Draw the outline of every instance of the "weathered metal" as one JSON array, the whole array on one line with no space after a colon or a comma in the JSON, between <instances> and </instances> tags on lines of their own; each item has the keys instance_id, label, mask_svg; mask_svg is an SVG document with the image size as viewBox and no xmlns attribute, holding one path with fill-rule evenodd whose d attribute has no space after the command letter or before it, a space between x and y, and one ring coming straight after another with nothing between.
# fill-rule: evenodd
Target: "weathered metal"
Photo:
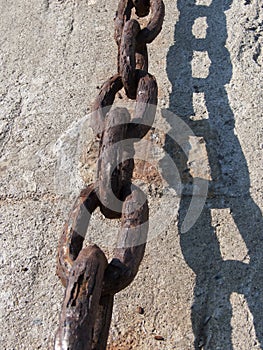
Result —
<instances>
[{"instance_id":1,"label":"weathered metal","mask_svg":"<svg viewBox=\"0 0 263 350\"><path fill-rule=\"evenodd\" d=\"M114 298L114 294L127 287L134 279L138 271L140 263L143 258L147 239L149 214L148 204L145 194L137 187L132 184L132 179L134 164L134 143L146 135L153 123L157 104L157 84L155 79L148 71L148 57L146 44L152 42L161 30L164 17L164 5L162 0L120 0L115 19L115 39L118 46L118 73L104 83L94 103L91 124L95 133L100 139L100 145L96 181L81 192L74 205L59 242L57 264L57 273L66 288L54 350L105 350L110 326ZM113 260L109 263L100 248L95 245L84 248L83 244L91 215L98 206L104 216L111 219L121 218L121 225ZM132 117L126 108L111 109L115 96L124 86L127 98L136 99L135 110ZM131 19L133 7L138 17L142 17L150 14L150 20L147 26L141 30L138 20Z\"/></svg>"}]
</instances>

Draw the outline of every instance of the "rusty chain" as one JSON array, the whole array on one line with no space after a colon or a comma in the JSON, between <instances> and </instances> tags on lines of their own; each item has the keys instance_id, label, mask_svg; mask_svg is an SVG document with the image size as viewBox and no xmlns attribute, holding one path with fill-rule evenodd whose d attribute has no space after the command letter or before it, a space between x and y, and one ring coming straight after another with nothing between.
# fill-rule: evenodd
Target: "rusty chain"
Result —
<instances>
[{"instance_id":1,"label":"rusty chain","mask_svg":"<svg viewBox=\"0 0 263 350\"><path fill-rule=\"evenodd\" d=\"M115 38L118 48L118 73L104 83L94 103L93 110L92 128L100 140L100 147L97 168L96 182L82 190L74 205L59 242L57 264L57 273L66 289L60 317L59 327L56 336L54 350L106 350L107 341L112 313L114 294L128 286L135 277L144 254L147 237L149 211L146 196L139 188L132 184L132 179L134 164L134 143L146 135L154 120L157 102L157 84L155 79L148 71L148 63L147 44L152 42L161 30L164 17L164 5L162 0L120 0L115 19ZM84 239L91 215L98 206L104 216L111 219L121 218L121 227L117 241L117 247L114 252L115 257L109 264L103 251L97 246L93 245L83 248ZM129 99L137 99L133 119L126 108L111 109L115 96L123 87ZM131 18L133 7L138 17L151 16L148 25L142 30L138 21Z\"/></svg>"}]
</instances>

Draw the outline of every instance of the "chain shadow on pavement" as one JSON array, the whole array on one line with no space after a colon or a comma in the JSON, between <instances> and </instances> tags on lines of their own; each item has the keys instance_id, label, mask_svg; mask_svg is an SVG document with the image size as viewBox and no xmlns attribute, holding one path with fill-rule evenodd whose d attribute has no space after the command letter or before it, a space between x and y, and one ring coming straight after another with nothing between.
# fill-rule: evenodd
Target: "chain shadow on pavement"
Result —
<instances>
[{"instance_id":1,"label":"chain shadow on pavement","mask_svg":"<svg viewBox=\"0 0 263 350\"><path fill-rule=\"evenodd\" d=\"M262 230L262 213L250 195L250 181L247 163L237 136L234 132L235 120L229 102L225 85L230 82L232 75L232 66L229 53L226 47L227 31L225 11L231 6L232 1L213 0L209 6L196 5L195 0L176 0L180 16L175 26L174 41L167 55L167 74L172 86L168 111L162 110L163 116L172 128L176 127L171 119L171 111L182 119L191 129L196 136L204 139L211 175L207 197L201 214L192 227L183 234L181 228L191 200L191 186L194 178L188 170L188 157L168 134L165 141L165 150L174 161L180 174L183 185L179 213L179 225L180 243L184 259L196 275L194 298L191 313L192 326L195 338L195 349L224 349L233 350L231 321L232 315L231 294L235 292L243 295L252 314L257 341L254 345L257 349L263 349L263 274L262 255L263 249ZM211 209L223 209L228 208L247 248L249 259L245 261L237 260L224 260L221 254L215 226L212 224ZM204 78L193 78L191 65L194 51L206 51L211 62L208 76ZM195 115L193 100L193 93L202 93L209 118L196 120L191 117ZM205 38L199 39L192 34L192 26L198 17L206 17L207 29ZM160 163L162 169L165 162L164 158ZM185 142L190 142L186 137Z\"/></svg>"}]
</instances>

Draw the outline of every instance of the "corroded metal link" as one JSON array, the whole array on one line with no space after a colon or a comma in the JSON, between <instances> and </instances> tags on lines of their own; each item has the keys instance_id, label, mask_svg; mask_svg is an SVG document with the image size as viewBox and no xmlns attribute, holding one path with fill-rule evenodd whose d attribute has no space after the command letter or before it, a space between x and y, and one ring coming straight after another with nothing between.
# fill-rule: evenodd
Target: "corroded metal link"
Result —
<instances>
[{"instance_id":1,"label":"corroded metal link","mask_svg":"<svg viewBox=\"0 0 263 350\"><path fill-rule=\"evenodd\" d=\"M123 30L125 24L131 17L131 11L134 6L136 9L136 14L140 17L142 17L144 13L148 15L149 9L149 0L135 0L131 1L125 0L119 2L118 9L114 20L115 22L115 32L114 37L116 42L118 46L118 70L119 72L120 50L120 46L122 38ZM140 43L136 41L136 47L135 51L136 55L136 68L148 71L148 57L146 43Z\"/></svg>"},{"instance_id":2,"label":"corroded metal link","mask_svg":"<svg viewBox=\"0 0 263 350\"><path fill-rule=\"evenodd\" d=\"M107 341L112 311L113 295L128 286L135 277L144 254L147 239L149 211L146 196L138 187L127 184L124 189L124 201L122 209L121 227L118 238L114 258L109 265L102 251L96 246L90 246L81 250L76 258L69 253L75 245L76 235L62 235L60 249L61 253L58 261L60 276L63 282L68 281L60 319L59 329L56 336L55 345L55 350L74 349L105 349ZM87 191L86 189L77 201L73 209L73 222L77 226L72 226L72 232L77 232L77 227L83 217L82 210L83 204L95 200L92 209L97 206L98 200L95 195L92 184Z\"/></svg>"},{"instance_id":3,"label":"corroded metal link","mask_svg":"<svg viewBox=\"0 0 263 350\"><path fill-rule=\"evenodd\" d=\"M134 5L136 9L136 13L139 17L143 17L149 13L147 2L148 4L148 0L125 0L119 2L118 9L116 13L115 20L115 40L118 46L120 45L124 25L131 17L131 10ZM146 27L142 29L138 35L137 40L140 43L151 43L157 36L161 31L165 13L165 8L163 0L150 0L151 19Z\"/></svg>"},{"instance_id":4,"label":"corroded metal link","mask_svg":"<svg viewBox=\"0 0 263 350\"><path fill-rule=\"evenodd\" d=\"M162 0L150 0L151 18L147 26L141 30L137 37L137 41L140 43L151 43L157 36L160 32L161 31L165 13L165 8L164 4Z\"/></svg>"},{"instance_id":5,"label":"corroded metal link","mask_svg":"<svg viewBox=\"0 0 263 350\"><path fill-rule=\"evenodd\" d=\"M123 29L124 25L131 17L131 13L132 9L134 6L132 1L130 0L122 0L124 1L119 1L118 8L114 19L115 25L115 30L114 37L116 42L118 46L120 46Z\"/></svg>"},{"instance_id":6,"label":"corroded metal link","mask_svg":"<svg viewBox=\"0 0 263 350\"><path fill-rule=\"evenodd\" d=\"M150 4L151 16L150 20L147 26L140 31L137 37L137 41L140 43L151 43L157 36L161 32L165 12L165 8L163 0L150 0ZM125 24L131 17L131 12L132 8L137 1L136 9L136 13L139 17L143 17L146 12L147 4L145 7L144 3L147 3L147 1L139 0L140 1L133 0L133 2L130 0L119 1L118 9L116 13L115 20L115 40L118 46L120 45L123 29ZM145 12L141 9L145 8Z\"/></svg>"},{"instance_id":7,"label":"corroded metal link","mask_svg":"<svg viewBox=\"0 0 263 350\"><path fill-rule=\"evenodd\" d=\"M115 218L119 216L115 213L121 212L121 192L124 185L131 182L134 165L133 157L134 153L133 141L139 141L148 131L151 127L155 116L157 101L157 86L155 78L148 73L141 71L136 71L137 79L139 79L136 102L135 115L130 124L130 115L126 108L118 108L110 111L105 122L105 129L102 136L99 159L97 169L97 181L96 186L99 199L103 206L101 210L104 215L109 218Z\"/></svg>"},{"instance_id":8,"label":"corroded metal link","mask_svg":"<svg viewBox=\"0 0 263 350\"><path fill-rule=\"evenodd\" d=\"M136 104L134 116L132 119L132 123L129 124L127 132L127 138L140 139L145 136L150 129L153 123L156 111L157 101L158 89L155 77L150 74L143 71L137 70L137 78L139 81L137 91Z\"/></svg>"},{"instance_id":9,"label":"corroded metal link","mask_svg":"<svg viewBox=\"0 0 263 350\"><path fill-rule=\"evenodd\" d=\"M120 90L123 86L122 80L119 74L115 74L114 76L109 79L103 84L97 97L93 105L92 110L91 126L97 136L101 137L103 131L105 126L105 116L109 111L114 101L116 93Z\"/></svg>"},{"instance_id":10,"label":"corroded metal link","mask_svg":"<svg viewBox=\"0 0 263 350\"><path fill-rule=\"evenodd\" d=\"M140 30L140 24L135 20L130 20L125 23L123 30L120 46L119 69L119 74L121 75L123 83L127 97L131 99L135 99L136 97L137 86L136 81L136 60L135 56L136 50L136 37Z\"/></svg>"},{"instance_id":11,"label":"corroded metal link","mask_svg":"<svg viewBox=\"0 0 263 350\"><path fill-rule=\"evenodd\" d=\"M135 48L136 62L136 68L148 71L148 59L146 43L152 42L154 38L158 35L162 27L163 20L164 16L164 5L162 1L158 0L151 1L147 0L136 0L130 1L124 0L126 1L120 1L119 4L115 19L115 40L118 46L118 66L120 59L120 48L124 27L126 22L130 20L132 7L134 6L136 10L136 14L140 17L142 17L148 14L151 7L152 14L151 18L147 27L141 30L138 34L136 40Z\"/></svg>"},{"instance_id":12,"label":"corroded metal link","mask_svg":"<svg viewBox=\"0 0 263 350\"><path fill-rule=\"evenodd\" d=\"M112 313L113 306L114 296L113 294L106 294L108 295L101 296L101 297L97 312L97 316L95 322L94 328L93 343L92 350L104 350L106 349L109 330L111 321Z\"/></svg>"},{"instance_id":13,"label":"corroded metal link","mask_svg":"<svg viewBox=\"0 0 263 350\"><path fill-rule=\"evenodd\" d=\"M143 138L152 125L156 111L158 89L155 77L150 74L140 70L136 70L136 81L138 81L137 87L136 104L134 116L132 119L132 124L128 125L127 138ZM103 85L93 106L91 125L95 133L101 138L102 133L105 129L105 117L114 101L114 98L117 92L121 89L122 85L121 77L119 75L115 75L106 82Z\"/></svg>"},{"instance_id":14,"label":"corroded metal link","mask_svg":"<svg viewBox=\"0 0 263 350\"><path fill-rule=\"evenodd\" d=\"M58 331L56 335L55 344L55 350L68 350L77 349L81 350L88 349L92 349L93 338L95 323L101 295L102 284L105 271L108 263L104 253L95 245L82 249L74 263L70 272L67 286L60 317L60 322Z\"/></svg>"},{"instance_id":15,"label":"corroded metal link","mask_svg":"<svg viewBox=\"0 0 263 350\"><path fill-rule=\"evenodd\" d=\"M90 218L92 213L100 204L93 184L81 191L80 195L75 202L73 207L70 213L68 221L65 223L64 227L59 243L58 247L57 264L57 274L61 280L62 283L65 287L67 284L68 278L74 261L77 257L82 248L83 243L86 233Z\"/></svg>"},{"instance_id":16,"label":"corroded metal link","mask_svg":"<svg viewBox=\"0 0 263 350\"><path fill-rule=\"evenodd\" d=\"M102 136L100 152L97 168L97 191L99 199L103 206L101 210L105 216L110 218L115 217L117 212L121 213L122 203L120 200L121 191L125 183L130 183L131 181L134 164L133 158L134 152L132 145L124 141L126 138L128 124L131 119L129 112L126 108L117 108L109 112L105 124L105 129Z\"/></svg>"},{"instance_id":17,"label":"corroded metal link","mask_svg":"<svg viewBox=\"0 0 263 350\"><path fill-rule=\"evenodd\" d=\"M148 222L149 214L148 203L145 194L137 187L130 184L126 184L123 189L123 195L125 199L123 203L121 217L121 229L117 241L117 247L115 251L115 257L109 265L106 271L103 286L103 295L117 293L114 291L124 289L136 275L140 262L143 257L148 230ZM75 261L81 252L82 245L78 244L80 236L83 244L90 217L95 208L101 205L94 189L94 185L90 185L87 189L83 190L76 201L69 217L68 223L66 224L60 240L57 265L57 273L61 280L64 286L66 286ZM85 211L88 218L88 221L85 216ZM75 250L75 254L70 253Z\"/></svg>"},{"instance_id":18,"label":"corroded metal link","mask_svg":"<svg viewBox=\"0 0 263 350\"><path fill-rule=\"evenodd\" d=\"M127 287L133 280L137 273L140 263L143 258L147 239L149 212L148 203L145 194L136 186L132 185L131 190L128 185L125 190L131 193L127 195L123 205L121 223L121 229L118 236L117 247L114 253L115 257L108 266L105 272L102 294L105 295L110 294L114 294Z\"/></svg>"},{"instance_id":19,"label":"corroded metal link","mask_svg":"<svg viewBox=\"0 0 263 350\"><path fill-rule=\"evenodd\" d=\"M138 70L136 72L136 81L139 80L137 91L135 112L131 124L130 122L130 115L126 109L117 109L108 113L108 117L104 123L104 129L101 144L97 170L97 191L99 198L103 205L101 210L106 217L111 218L117 218L121 210L119 201L121 190L125 183L131 182L133 167L134 163L132 159L134 152L132 143L128 143L127 139L140 139L146 134L151 127L155 116L157 101L157 86L155 78L148 73ZM104 96L105 92L103 91L99 96ZM126 142L119 142L125 139ZM110 86L108 83L104 86ZM114 94L108 94L114 97Z\"/></svg>"}]
</instances>

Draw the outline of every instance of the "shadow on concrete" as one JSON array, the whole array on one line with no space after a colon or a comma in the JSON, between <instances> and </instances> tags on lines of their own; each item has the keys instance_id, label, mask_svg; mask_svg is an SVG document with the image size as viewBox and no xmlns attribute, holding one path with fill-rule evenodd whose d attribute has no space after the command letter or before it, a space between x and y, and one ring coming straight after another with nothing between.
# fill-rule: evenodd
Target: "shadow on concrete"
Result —
<instances>
[{"instance_id":1,"label":"shadow on concrete","mask_svg":"<svg viewBox=\"0 0 263 350\"><path fill-rule=\"evenodd\" d=\"M250 184L248 167L238 139L234 132L235 120L229 103L225 85L229 83L232 76L232 66L229 53L226 47L227 32L225 11L230 7L232 1L213 0L209 6L197 6L194 0L178 0L177 5L181 15L175 26L174 43L170 48L167 57L167 73L172 86L170 97L169 110L181 118L191 129L195 135L204 139L211 172L208 194L201 214L193 226L187 232L182 233L181 226L190 204L193 178L189 170L188 157L171 137L166 137L165 150L176 164L181 176L183 187L179 212L179 227L181 248L186 262L196 275L196 282L191 316L193 330L195 337L195 349L233 349L231 320L232 312L230 297L233 292L244 295L252 315L258 343L253 345L263 350L263 278L262 255L263 250L262 229L262 213L249 194ZM212 224L211 209L222 209L229 208L232 217L247 247L248 255L243 261L235 260L223 260L216 231L221 223L217 225ZM204 78L193 78L191 64L194 51L207 51L211 62L208 76ZM208 119L196 120L193 102L193 93L203 93ZM198 17L205 17L208 26L205 38L197 39L192 32L192 26ZM163 116L174 129L171 114L163 110ZM226 234L231 236L231 229ZM231 228L227 222L222 222ZM186 136L185 143L189 142Z\"/></svg>"}]
</instances>

